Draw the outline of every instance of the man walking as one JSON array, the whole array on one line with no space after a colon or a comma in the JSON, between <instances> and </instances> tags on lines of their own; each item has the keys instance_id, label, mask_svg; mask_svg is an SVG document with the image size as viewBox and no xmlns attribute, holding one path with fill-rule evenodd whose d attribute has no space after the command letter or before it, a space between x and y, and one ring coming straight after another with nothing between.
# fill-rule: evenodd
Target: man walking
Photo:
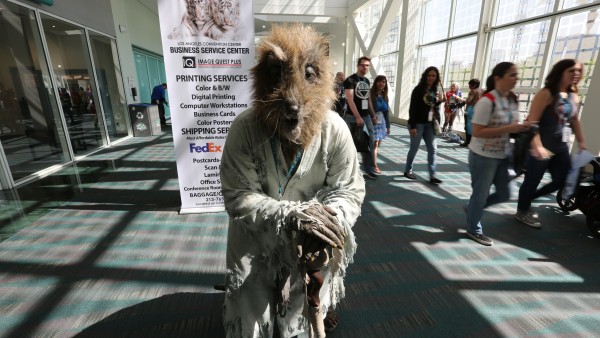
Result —
<instances>
[{"instance_id":1,"label":"man walking","mask_svg":"<svg viewBox=\"0 0 600 338\"><path fill-rule=\"evenodd\" d=\"M366 56L361 56L358 61L356 73L348 77L344 82L345 94L347 100L347 104L349 119L348 123L356 121L357 128L363 128L363 124L367 128L370 139L368 152L361 152L363 169L366 177L373 179L377 176L374 171L374 159L373 155L374 143L374 125L377 123L376 116L369 99L370 81L365 77L371 65L370 58Z\"/></svg>"},{"instance_id":2,"label":"man walking","mask_svg":"<svg viewBox=\"0 0 600 338\"><path fill-rule=\"evenodd\" d=\"M159 115L161 126L166 126L166 121L164 104L168 104L165 98L165 91L167 88L167 83L163 83L154 87L151 96L152 103L158 105Z\"/></svg>"}]
</instances>

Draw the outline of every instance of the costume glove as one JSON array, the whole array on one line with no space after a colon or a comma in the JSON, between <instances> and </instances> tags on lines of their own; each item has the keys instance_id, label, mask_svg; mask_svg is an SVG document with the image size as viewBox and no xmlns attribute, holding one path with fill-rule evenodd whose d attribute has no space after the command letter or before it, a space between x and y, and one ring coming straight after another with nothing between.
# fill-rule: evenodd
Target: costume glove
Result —
<instances>
[{"instance_id":1,"label":"costume glove","mask_svg":"<svg viewBox=\"0 0 600 338\"><path fill-rule=\"evenodd\" d=\"M288 216L288 224L291 229L317 238L331 246L337 248L343 246L345 234L339 222L336 217L336 212L330 207L315 203L302 210L292 211Z\"/></svg>"}]
</instances>

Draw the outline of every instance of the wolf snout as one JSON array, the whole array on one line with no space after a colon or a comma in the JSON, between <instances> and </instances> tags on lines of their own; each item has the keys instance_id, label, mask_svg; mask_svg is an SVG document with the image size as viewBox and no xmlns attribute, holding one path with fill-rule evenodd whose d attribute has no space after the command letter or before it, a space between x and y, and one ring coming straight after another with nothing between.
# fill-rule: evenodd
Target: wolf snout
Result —
<instances>
[{"instance_id":1,"label":"wolf snout","mask_svg":"<svg viewBox=\"0 0 600 338\"><path fill-rule=\"evenodd\" d=\"M300 109L299 105L294 103L287 103L286 106L286 118L291 120L294 119L298 119L298 117Z\"/></svg>"}]
</instances>

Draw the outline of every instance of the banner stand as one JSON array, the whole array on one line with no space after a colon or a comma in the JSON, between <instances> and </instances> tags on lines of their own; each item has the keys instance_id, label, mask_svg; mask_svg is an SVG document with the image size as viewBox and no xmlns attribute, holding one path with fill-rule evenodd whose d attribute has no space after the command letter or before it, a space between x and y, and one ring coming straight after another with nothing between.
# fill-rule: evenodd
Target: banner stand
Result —
<instances>
[{"instance_id":1,"label":"banner stand","mask_svg":"<svg viewBox=\"0 0 600 338\"><path fill-rule=\"evenodd\" d=\"M253 2L249 0L232 0L225 12L213 11L202 2L183 0L158 0L158 5L163 52L171 112L171 119L181 201L180 214L212 212L221 212L225 210L219 173L221 156L229 128L234 118L251 105L250 78L249 71L255 62Z\"/></svg>"}]
</instances>

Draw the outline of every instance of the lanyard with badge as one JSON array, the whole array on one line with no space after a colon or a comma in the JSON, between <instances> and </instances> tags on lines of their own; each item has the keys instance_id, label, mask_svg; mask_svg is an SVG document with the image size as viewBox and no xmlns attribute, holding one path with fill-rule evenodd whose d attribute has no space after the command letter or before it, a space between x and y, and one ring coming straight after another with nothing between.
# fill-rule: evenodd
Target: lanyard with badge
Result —
<instances>
[{"instance_id":1,"label":"lanyard with badge","mask_svg":"<svg viewBox=\"0 0 600 338\"><path fill-rule=\"evenodd\" d=\"M568 94L567 98L560 97L559 102L560 102L559 111L562 111L562 142L569 142L571 135L572 130L570 124L570 120L573 109L572 104L570 100L570 94Z\"/></svg>"},{"instance_id":2,"label":"lanyard with badge","mask_svg":"<svg viewBox=\"0 0 600 338\"><path fill-rule=\"evenodd\" d=\"M435 90L429 90L428 94L429 98L430 106L431 107L428 114L428 121L432 121L433 117L435 103L436 101Z\"/></svg>"},{"instance_id":3,"label":"lanyard with badge","mask_svg":"<svg viewBox=\"0 0 600 338\"><path fill-rule=\"evenodd\" d=\"M512 112L510 103L509 101L506 107L504 105L505 101L504 103L505 98L504 98L500 95L498 95L498 102L502 111L507 113L508 123L508 124L512 124L513 115ZM511 144L510 142L506 142L505 149L505 154L509 157L512 153L512 149Z\"/></svg>"}]
</instances>

